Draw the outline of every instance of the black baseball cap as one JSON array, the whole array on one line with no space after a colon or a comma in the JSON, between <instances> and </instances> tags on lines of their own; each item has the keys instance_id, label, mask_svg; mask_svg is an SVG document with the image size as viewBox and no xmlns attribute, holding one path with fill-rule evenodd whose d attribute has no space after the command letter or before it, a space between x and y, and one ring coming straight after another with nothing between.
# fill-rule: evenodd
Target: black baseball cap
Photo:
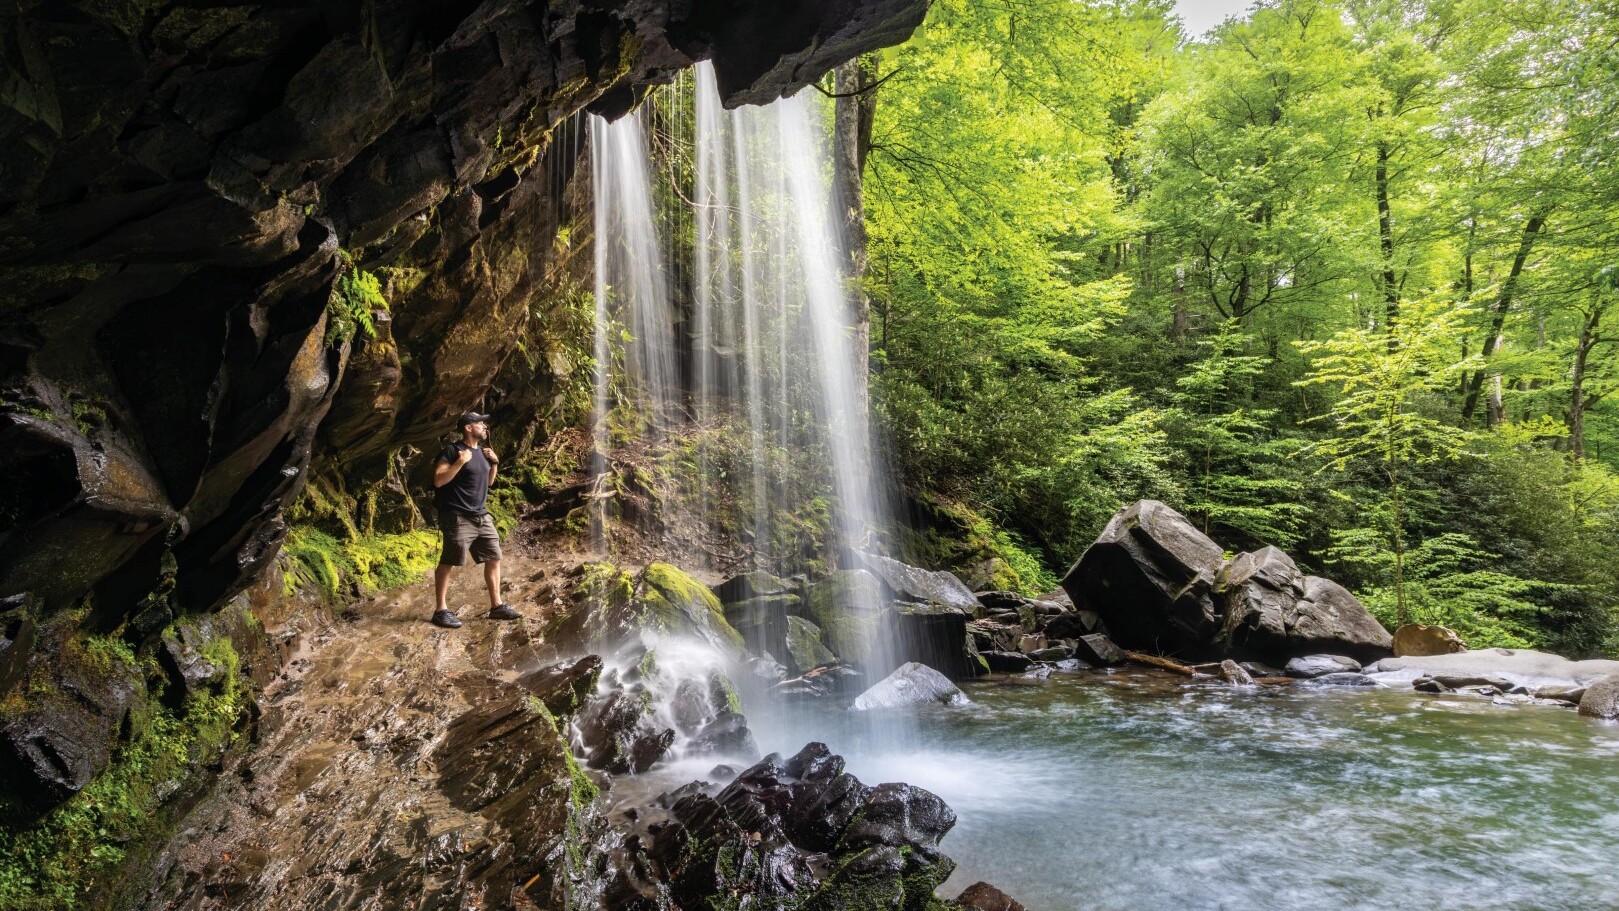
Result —
<instances>
[{"instance_id":1,"label":"black baseball cap","mask_svg":"<svg viewBox=\"0 0 1619 911\"><path fill-rule=\"evenodd\" d=\"M474 412L468 412L462 414L458 419L458 427L463 428L470 424L486 421L490 416L486 414L481 414Z\"/></svg>"}]
</instances>

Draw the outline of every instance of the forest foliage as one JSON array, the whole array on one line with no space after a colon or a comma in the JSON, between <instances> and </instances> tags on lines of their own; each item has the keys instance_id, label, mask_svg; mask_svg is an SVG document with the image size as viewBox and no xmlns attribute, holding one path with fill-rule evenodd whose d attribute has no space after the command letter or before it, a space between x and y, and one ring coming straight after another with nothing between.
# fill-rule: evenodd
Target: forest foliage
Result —
<instances>
[{"instance_id":1,"label":"forest foliage","mask_svg":"<svg viewBox=\"0 0 1619 911\"><path fill-rule=\"evenodd\" d=\"M1231 549L1275 544L1353 588L1383 620L1445 621L1477 645L1541 646L1577 655L1615 652L1619 573L1619 354L1611 312L1619 295L1619 4L1608 0L1267 1L1204 36L1186 36L1164 0L1032 0L1011 5L938 0L912 40L872 61L879 77L865 180L874 405L899 473L915 494L965 503L1033 547L1058 572L1077 556L1119 506L1145 496L1170 502Z\"/></svg>"}]
</instances>

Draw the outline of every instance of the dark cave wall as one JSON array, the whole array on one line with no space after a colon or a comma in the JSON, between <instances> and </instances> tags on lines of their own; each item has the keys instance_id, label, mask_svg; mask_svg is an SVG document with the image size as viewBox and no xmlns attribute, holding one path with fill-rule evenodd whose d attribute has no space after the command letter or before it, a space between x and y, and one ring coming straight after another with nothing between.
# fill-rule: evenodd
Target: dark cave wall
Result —
<instances>
[{"instance_id":1,"label":"dark cave wall","mask_svg":"<svg viewBox=\"0 0 1619 911\"><path fill-rule=\"evenodd\" d=\"M574 252L556 234L584 205L576 173L581 146L563 140L577 111L623 114L645 89L700 59L713 58L728 103L768 100L805 85L845 58L905 38L925 13L925 0L603 2L286 0L248 3L22 0L0 15L0 224L0 597L0 701L19 694L18 681L46 676L63 615L82 631L121 634L141 649L174 617L216 610L262 575L284 537L283 513L313 473L360 485L384 483L412 447L431 447L452 415L485 401L499 372L542 389L546 364L512 365L518 339L541 321ZM379 275L389 302L374 338L341 339L328 331L333 283L350 267ZM30 775L76 765L70 783L106 761L106 744L54 743L29 741ZM1 724L27 720L38 706L11 698ZM529 399L496 389L510 411L534 410Z\"/></svg>"}]
</instances>

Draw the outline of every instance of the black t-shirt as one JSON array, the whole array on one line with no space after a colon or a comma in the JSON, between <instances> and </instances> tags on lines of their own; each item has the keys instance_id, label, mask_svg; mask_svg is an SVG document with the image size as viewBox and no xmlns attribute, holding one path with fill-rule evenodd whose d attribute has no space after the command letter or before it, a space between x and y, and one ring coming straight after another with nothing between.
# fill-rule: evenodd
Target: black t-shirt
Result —
<instances>
[{"instance_id":1,"label":"black t-shirt","mask_svg":"<svg viewBox=\"0 0 1619 911\"><path fill-rule=\"evenodd\" d=\"M486 503L491 471L490 464L479 447L469 447L459 441L446 446L435 459L454 466L462 451L470 449L471 457L459 470L451 480L437 489L437 507L440 512L453 512L472 517L480 517L486 513Z\"/></svg>"}]
</instances>

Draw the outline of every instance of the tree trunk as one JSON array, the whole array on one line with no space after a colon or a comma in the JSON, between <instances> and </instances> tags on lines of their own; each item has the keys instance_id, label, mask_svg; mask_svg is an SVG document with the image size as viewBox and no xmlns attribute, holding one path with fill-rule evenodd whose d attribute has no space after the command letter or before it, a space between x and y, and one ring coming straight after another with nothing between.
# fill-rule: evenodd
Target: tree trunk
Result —
<instances>
[{"instance_id":1,"label":"tree trunk","mask_svg":"<svg viewBox=\"0 0 1619 911\"><path fill-rule=\"evenodd\" d=\"M1503 335L1505 319L1510 310L1517 281L1526 263L1538 234L1548 217L1544 213L1531 216L1525 224L1520 236L1520 242L1509 272L1496 299L1490 306L1492 317L1490 329L1484 338L1482 354L1487 361L1499 351L1504 341ZM1464 423L1472 420L1483 386L1487 370L1481 369L1473 374L1463 407L1462 418ZM1492 391L1490 413L1488 417L1491 427L1499 423L1501 416L1498 412L1499 392Z\"/></svg>"},{"instance_id":2,"label":"tree trunk","mask_svg":"<svg viewBox=\"0 0 1619 911\"><path fill-rule=\"evenodd\" d=\"M1385 309L1385 330L1388 336L1388 345L1391 351L1398 346L1393 326L1398 317L1399 297L1394 260L1394 246L1389 189L1388 166L1390 156L1387 142L1380 140L1377 144L1375 174L1376 198L1381 256L1383 264L1382 280Z\"/></svg>"},{"instance_id":3,"label":"tree trunk","mask_svg":"<svg viewBox=\"0 0 1619 911\"><path fill-rule=\"evenodd\" d=\"M1171 328L1171 341L1178 346L1185 343L1188 325L1188 314L1185 277L1186 271L1184 267L1177 266L1175 270L1175 278L1172 296L1173 304Z\"/></svg>"},{"instance_id":4,"label":"tree trunk","mask_svg":"<svg viewBox=\"0 0 1619 911\"><path fill-rule=\"evenodd\" d=\"M1575 459L1583 459L1585 455L1584 427L1583 416L1595 401L1586 395L1584 385L1587 374L1588 359L1591 352L1600 341L1600 319L1605 308L1604 304L1596 302L1583 318L1572 364L1570 400L1566 422L1569 432L1570 450Z\"/></svg>"},{"instance_id":5,"label":"tree trunk","mask_svg":"<svg viewBox=\"0 0 1619 911\"><path fill-rule=\"evenodd\" d=\"M839 65L834 71L835 108L834 113L834 176L840 203L839 207L849 254L848 277L851 285L852 323L857 364L854 373L856 401L863 411L867 409L870 324L870 301L863 288L868 269L868 253L863 207L863 168L869 153L875 106L876 56L866 55Z\"/></svg>"}]
</instances>

